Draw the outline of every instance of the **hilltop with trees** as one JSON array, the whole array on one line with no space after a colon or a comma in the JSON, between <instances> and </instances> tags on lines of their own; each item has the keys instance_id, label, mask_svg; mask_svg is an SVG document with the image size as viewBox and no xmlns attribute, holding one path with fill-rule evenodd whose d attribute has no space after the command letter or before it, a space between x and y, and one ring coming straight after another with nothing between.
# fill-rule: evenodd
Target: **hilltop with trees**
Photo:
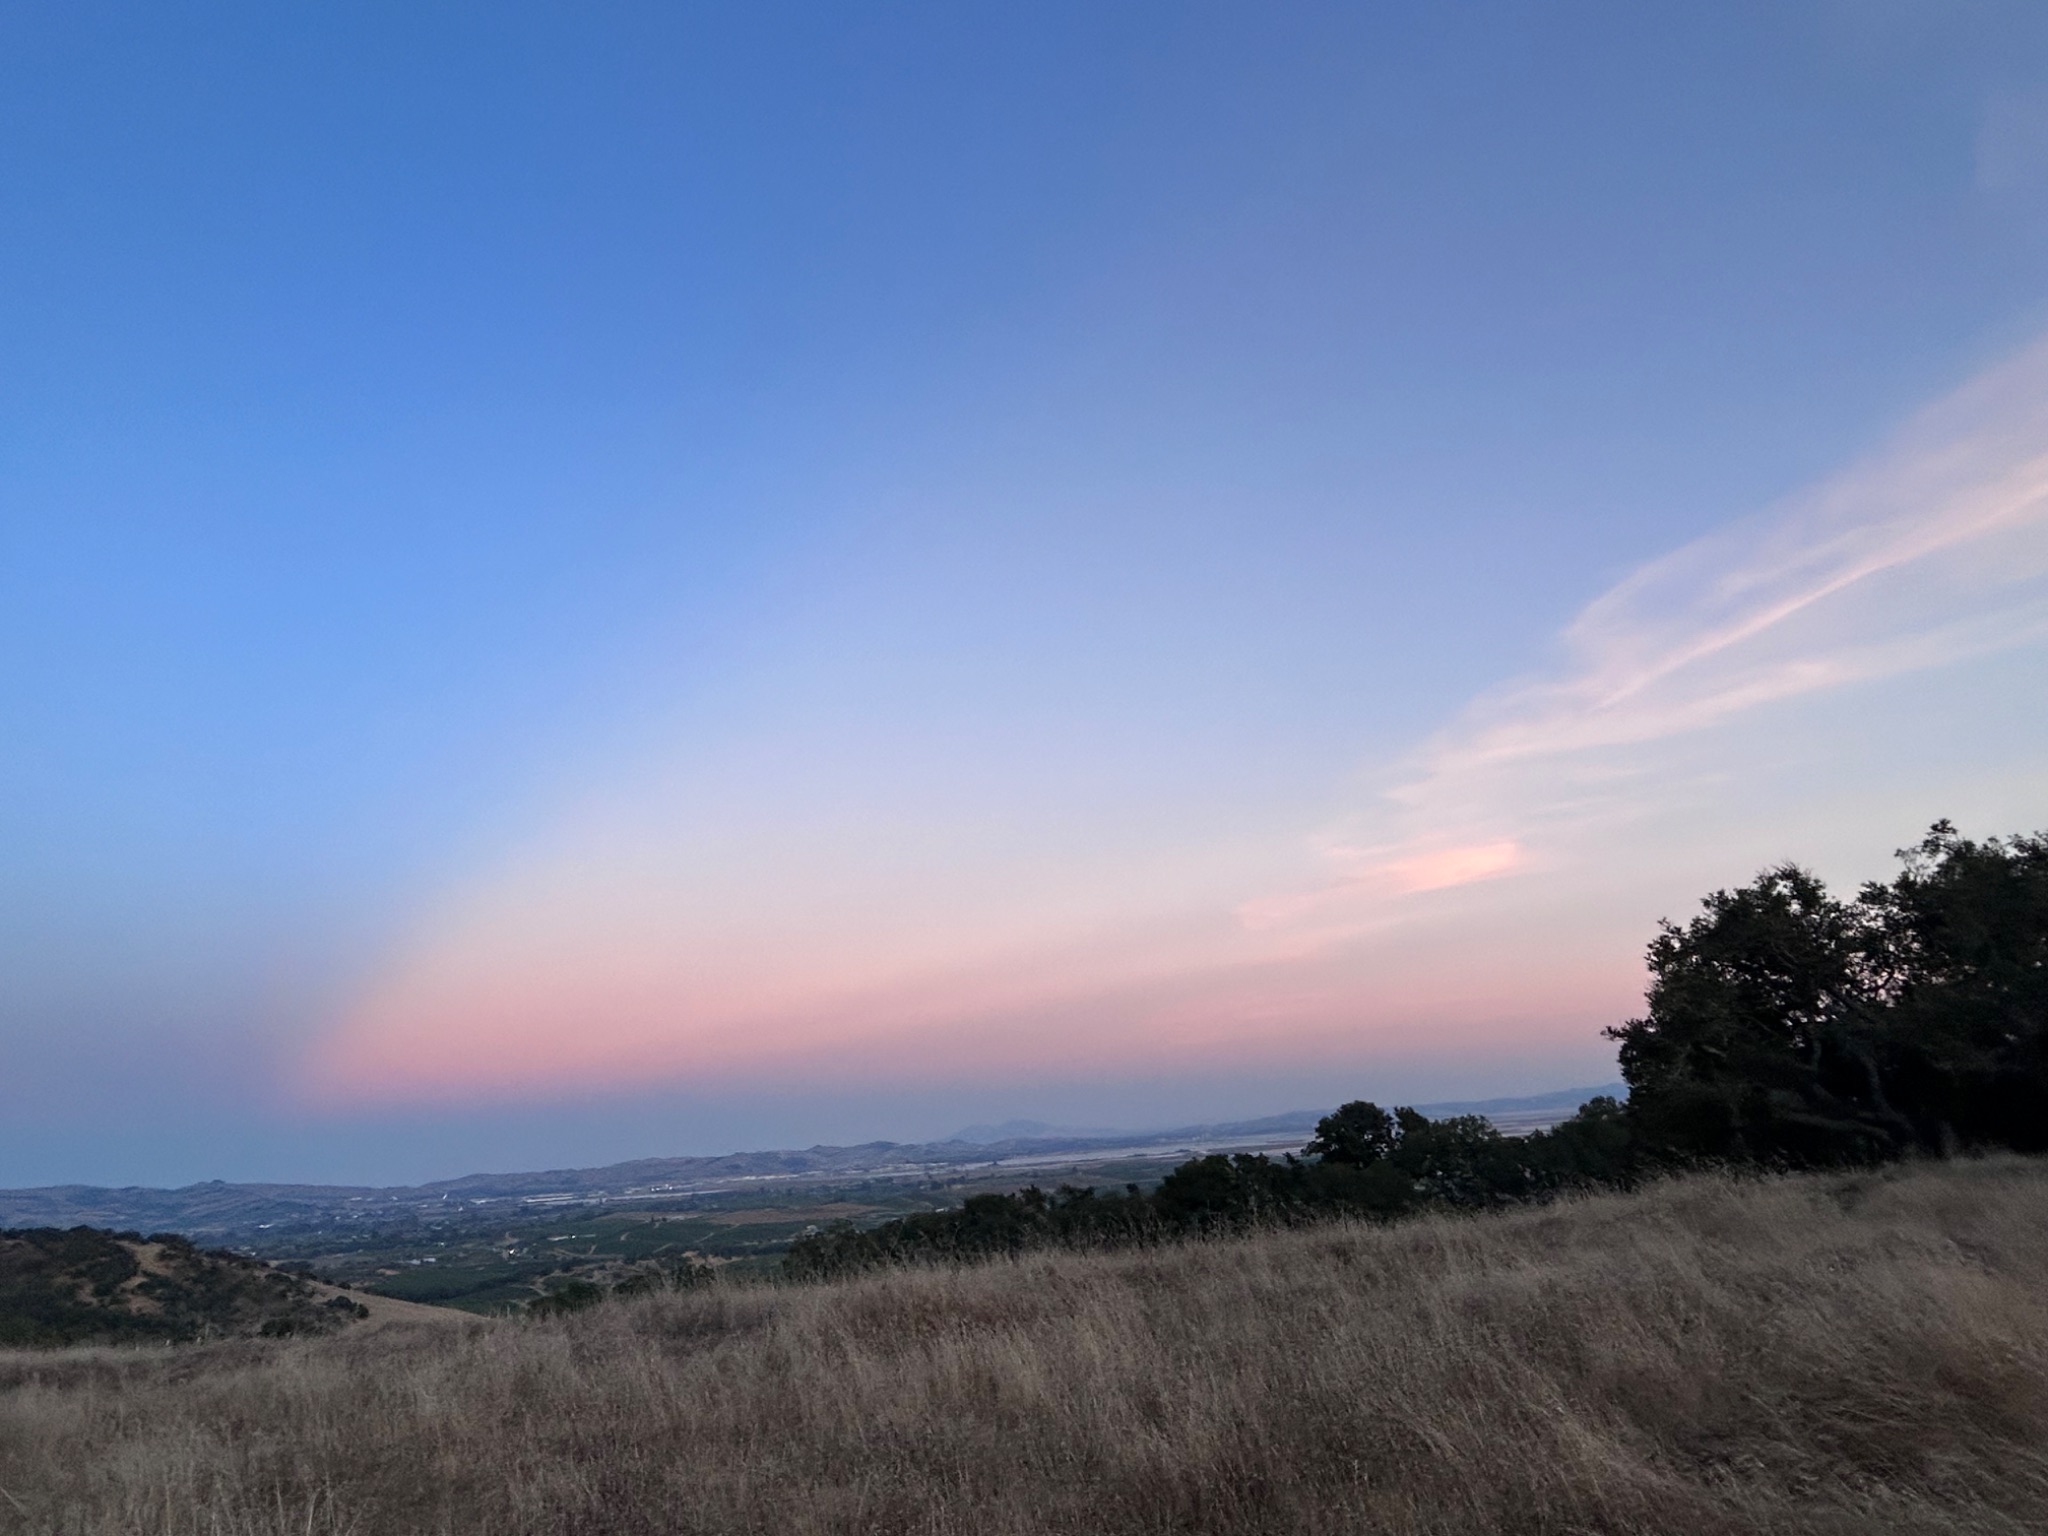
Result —
<instances>
[{"instance_id":1,"label":"hilltop with trees","mask_svg":"<svg viewBox=\"0 0 2048 1536\"><path fill-rule=\"evenodd\" d=\"M1432 1210L1484 1210L1712 1163L1791 1169L1873 1164L1915 1153L2048 1149L2048 833L1969 841L1945 820L1901 854L1902 873L1843 901L1798 865L1777 866L1739 889L1712 893L1689 924L1662 923L1650 946L1646 1012L1605 1032L1618 1043L1626 1102L1600 1096L1548 1131L1506 1137L1480 1115L1437 1118L1356 1100L1322 1119L1300 1155L1216 1154L1180 1164L1154 1190L1065 1187L976 1195L954 1210L917 1213L865 1230L846 1224L798 1240L784 1265L793 1277L812 1278L911 1259L1015 1252L1046 1244L1114 1245L1250 1225L1341 1216L1386 1219Z\"/></svg>"}]
</instances>

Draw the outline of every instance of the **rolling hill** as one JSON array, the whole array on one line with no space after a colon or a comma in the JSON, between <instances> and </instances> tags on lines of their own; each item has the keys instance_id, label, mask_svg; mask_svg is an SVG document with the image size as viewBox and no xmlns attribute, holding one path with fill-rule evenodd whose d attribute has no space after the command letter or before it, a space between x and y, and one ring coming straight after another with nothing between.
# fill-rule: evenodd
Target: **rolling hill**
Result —
<instances>
[{"instance_id":1,"label":"rolling hill","mask_svg":"<svg viewBox=\"0 0 2048 1536\"><path fill-rule=\"evenodd\" d=\"M354 1320L362 1309L356 1302L312 1285L305 1278L226 1252L200 1250L180 1235L112 1232L83 1227L0 1231L0 1346L44 1346L89 1343L188 1342L205 1338L326 1333Z\"/></svg>"}]
</instances>

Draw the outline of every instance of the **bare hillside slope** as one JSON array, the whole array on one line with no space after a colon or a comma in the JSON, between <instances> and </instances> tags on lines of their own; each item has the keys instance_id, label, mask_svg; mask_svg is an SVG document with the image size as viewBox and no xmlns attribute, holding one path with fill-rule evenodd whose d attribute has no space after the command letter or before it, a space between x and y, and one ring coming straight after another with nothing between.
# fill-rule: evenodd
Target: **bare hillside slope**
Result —
<instances>
[{"instance_id":1,"label":"bare hillside slope","mask_svg":"<svg viewBox=\"0 0 2048 1536\"><path fill-rule=\"evenodd\" d=\"M2048 1530L2048 1166L2006 1158L1872 1173L1745 1181L1710 1177L1491 1218L1317 1228L1178 1248L1096 1255L1047 1253L978 1268L885 1273L826 1287L706 1289L619 1301L567 1318L157 1351L0 1355L0 1526L37 1532L947 1532L1553 1532L1992 1533Z\"/></svg>"}]
</instances>

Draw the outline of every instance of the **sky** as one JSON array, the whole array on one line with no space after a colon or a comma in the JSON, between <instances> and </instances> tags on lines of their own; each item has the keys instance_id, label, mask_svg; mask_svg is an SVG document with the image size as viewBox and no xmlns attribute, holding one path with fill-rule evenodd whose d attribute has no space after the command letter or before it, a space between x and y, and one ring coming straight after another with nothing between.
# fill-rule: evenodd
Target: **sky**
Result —
<instances>
[{"instance_id":1,"label":"sky","mask_svg":"<svg viewBox=\"0 0 2048 1536\"><path fill-rule=\"evenodd\" d=\"M0 13L0 1185L271 1179L377 1182L820 1142L927 1139L992 1118L1143 1128L1336 1104L1481 1098L1608 1082L1656 922L1787 858L1850 890L1942 815L1978 836L2048 825L2048 11L2027 3L1443 4L28 4Z\"/></svg>"}]
</instances>

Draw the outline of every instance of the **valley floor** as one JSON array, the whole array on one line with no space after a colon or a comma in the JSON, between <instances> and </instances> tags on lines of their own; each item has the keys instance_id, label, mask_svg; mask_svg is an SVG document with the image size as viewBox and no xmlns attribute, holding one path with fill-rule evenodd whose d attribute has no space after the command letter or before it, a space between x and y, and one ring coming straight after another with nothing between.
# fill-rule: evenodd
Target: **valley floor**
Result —
<instances>
[{"instance_id":1,"label":"valley floor","mask_svg":"<svg viewBox=\"0 0 2048 1536\"><path fill-rule=\"evenodd\" d=\"M1494 1217L1325 1227L1131 1253L1037 1255L978 1267L895 1272L819 1287L722 1286L620 1301L559 1320L401 1321L330 1338L0 1355L0 1532L517 1536L565 1533L1666 1533L2012 1533L2048 1530L2048 1164L2006 1158L1858 1174L1759 1180L1701 1177Z\"/></svg>"}]
</instances>

